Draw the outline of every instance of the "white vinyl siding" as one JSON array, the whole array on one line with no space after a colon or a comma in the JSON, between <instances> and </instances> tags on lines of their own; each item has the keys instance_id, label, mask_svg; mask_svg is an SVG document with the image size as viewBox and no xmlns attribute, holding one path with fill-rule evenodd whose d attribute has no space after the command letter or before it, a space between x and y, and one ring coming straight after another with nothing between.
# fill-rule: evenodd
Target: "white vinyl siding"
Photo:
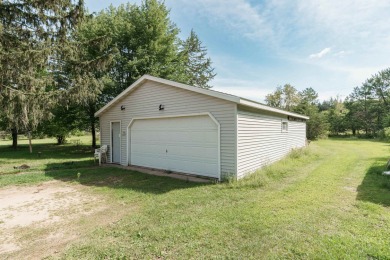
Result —
<instances>
[{"instance_id":1,"label":"white vinyl siding","mask_svg":"<svg viewBox=\"0 0 390 260\"><path fill-rule=\"evenodd\" d=\"M280 159L289 153L291 149L305 146L306 138L306 122L288 121L287 116L261 112L238 109L237 114L237 133L238 137L237 142L237 166L238 170L237 177L238 179L255 170ZM282 131L282 122L288 122L288 131Z\"/></svg>"},{"instance_id":2,"label":"white vinyl siding","mask_svg":"<svg viewBox=\"0 0 390 260\"><path fill-rule=\"evenodd\" d=\"M121 120L121 165L128 165L127 136L127 128L130 122L133 118L156 117L179 115L187 115L201 113L210 113L220 123L220 148L221 174L222 178L228 175L236 175L236 125L237 123L235 114L236 108L235 103L202 94L147 80L144 84L138 87L106 110L100 116L101 144L110 145L110 121ZM164 110L159 110L159 104L164 105ZM119 109L122 105L126 108L123 110Z\"/></svg>"}]
</instances>

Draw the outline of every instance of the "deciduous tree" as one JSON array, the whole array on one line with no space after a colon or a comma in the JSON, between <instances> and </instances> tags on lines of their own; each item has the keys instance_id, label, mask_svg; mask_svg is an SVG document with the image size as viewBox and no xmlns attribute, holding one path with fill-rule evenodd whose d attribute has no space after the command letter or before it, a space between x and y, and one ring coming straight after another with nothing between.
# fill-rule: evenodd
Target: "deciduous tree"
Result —
<instances>
[{"instance_id":1,"label":"deciduous tree","mask_svg":"<svg viewBox=\"0 0 390 260\"><path fill-rule=\"evenodd\" d=\"M209 88L209 82L215 75L211 66L211 60L207 56L206 48L201 43L197 35L193 31L187 40L181 41L178 37L179 30L169 17L169 11L163 2L152 0L145 0L140 5L128 4L117 7L110 6L107 10L102 11L82 25L78 31L79 37L90 39L101 37L107 38L107 44L103 50L114 54L112 63L104 69L96 68L94 75L98 78L104 78L103 86L98 87L102 92L95 98L90 100L84 108L88 113L85 123L89 125L92 131L93 147L95 143L94 127L96 123L95 112L129 86L144 74L148 74L200 87ZM102 55L92 48L88 52L91 57Z\"/></svg>"},{"instance_id":2,"label":"deciduous tree","mask_svg":"<svg viewBox=\"0 0 390 260\"><path fill-rule=\"evenodd\" d=\"M275 92L272 93L267 95L265 99L266 103L271 106L278 107L284 109L288 111L292 111L298 104L300 100L299 97L297 89L293 86L289 84L286 84L282 87L278 87Z\"/></svg>"},{"instance_id":3,"label":"deciduous tree","mask_svg":"<svg viewBox=\"0 0 390 260\"><path fill-rule=\"evenodd\" d=\"M324 113L320 112L318 106L318 93L312 88L307 88L299 92L299 97L300 101L293 111L302 114L309 116L309 120L306 123L306 133L307 139L311 140L315 140L326 136L328 128L328 124L327 119Z\"/></svg>"}]
</instances>

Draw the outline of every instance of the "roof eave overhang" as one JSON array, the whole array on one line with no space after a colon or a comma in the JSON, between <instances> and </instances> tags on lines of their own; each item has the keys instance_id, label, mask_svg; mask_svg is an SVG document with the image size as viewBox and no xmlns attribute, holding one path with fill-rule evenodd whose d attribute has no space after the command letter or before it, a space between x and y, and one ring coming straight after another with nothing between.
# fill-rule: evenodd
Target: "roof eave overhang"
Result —
<instances>
[{"instance_id":1,"label":"roof eave overhang","mask_svg":"<svg viewBox=\"0 0 390 260\"><path fill-rule=\"evenodd\" d=\"M280 114L286 115L302 119L308 120L309 118L310 117L306 116L291 112L268 106L263 104L259 103L249 100L242 98L240 98L239 104L245 106L262 110L275 113Z\"/></svg>"}]
</instances>

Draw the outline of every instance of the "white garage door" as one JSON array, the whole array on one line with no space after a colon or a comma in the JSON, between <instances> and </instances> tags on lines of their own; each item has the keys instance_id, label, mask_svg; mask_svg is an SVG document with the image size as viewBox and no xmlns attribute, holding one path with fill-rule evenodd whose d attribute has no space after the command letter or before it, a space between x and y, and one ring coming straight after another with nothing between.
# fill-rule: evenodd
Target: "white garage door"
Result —
<instances>
[{"instance_id":1,"label":"white garage door","mask_svg":"<svg viewBox=\"0 0 390 260\"><path fill-rule=\"evenodd\" d=\"M211 177L219 178L219 137L217 124L207 115L197 116L151 119L138 119L133 122L130 129L130 164L135 165L167 170L189 173Z\"/></svg>"}]
</instances>

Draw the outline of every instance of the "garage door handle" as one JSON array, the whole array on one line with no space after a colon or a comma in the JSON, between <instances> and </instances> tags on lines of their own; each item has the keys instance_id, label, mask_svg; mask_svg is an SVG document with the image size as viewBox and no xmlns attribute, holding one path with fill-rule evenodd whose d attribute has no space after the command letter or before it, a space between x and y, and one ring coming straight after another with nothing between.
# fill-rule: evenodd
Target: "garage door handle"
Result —
<instances>
[{"instance_id":1,"label":"garage door handle","mask_svg":"<svg viewBox=\"0 0 390 260\"><path fill-rule=\"evenodd\" d=\"M168 150L166 148L166 153L168 153Z\"/></svg>"}]
</instances>

